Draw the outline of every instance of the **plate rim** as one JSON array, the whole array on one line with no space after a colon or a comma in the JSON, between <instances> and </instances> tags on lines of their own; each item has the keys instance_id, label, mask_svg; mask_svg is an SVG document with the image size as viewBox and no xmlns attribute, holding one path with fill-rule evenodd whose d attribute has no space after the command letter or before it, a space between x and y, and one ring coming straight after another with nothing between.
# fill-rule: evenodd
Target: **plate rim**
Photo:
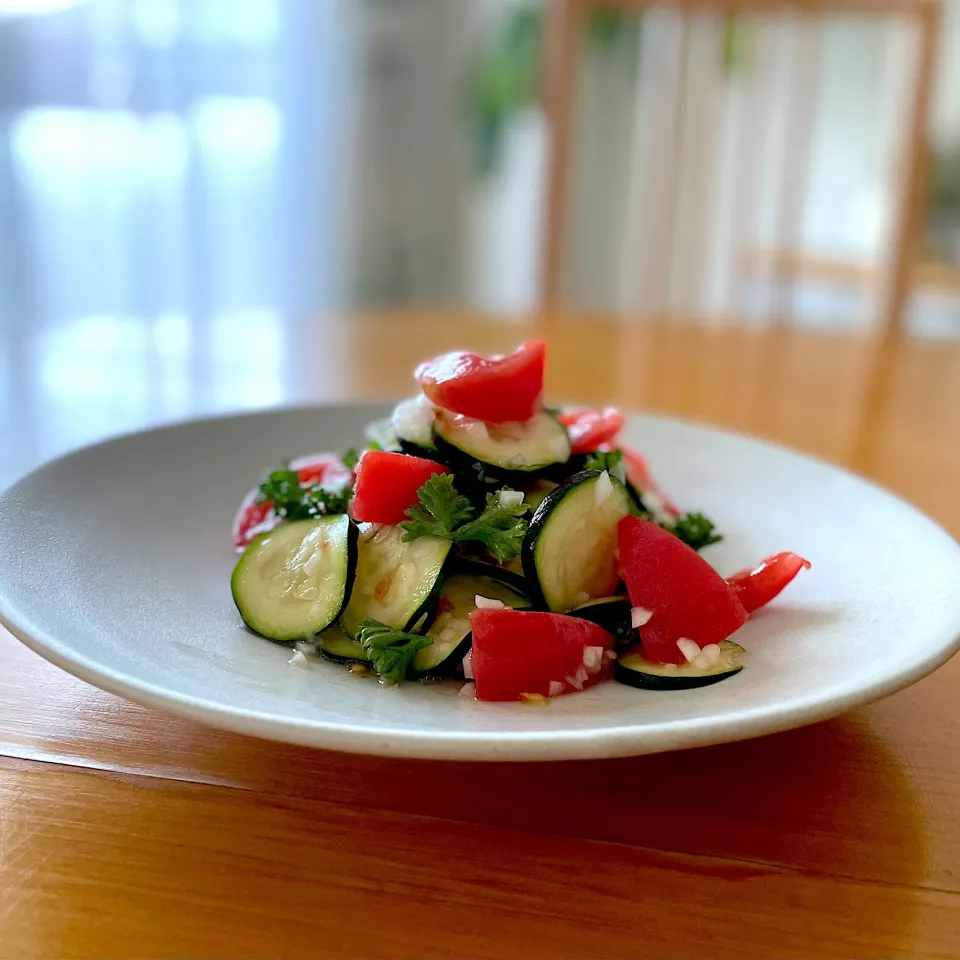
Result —
<instances>
[{"instance_id":1,"label":"plate rim","mask_svg":"<svg viewBox=\"0 0 960 960\"><path fill-rule=\"evenodd\" d=\"M235 733L311 747L367 755L455 761L545 761L599 759L640 755L737 741L792 729L833 717L857 706L866 705L907 687L932 673L960 651L960 605L955 625L940 632L930 653L901 671L839 694L826 690L797 704L783 701L722 718L697 715L673 721L576 730L503 731L421 730L390 727L358 727L339 721L303 719L234 706L225 706L133 677L110 666L97 663L11 609L0 582L0 624L29 649L80 680L141 705ZM688 418L624 409L630 419L696 428L812 462L867 486L926 524L960 555L960 543L925 512L877 482L836 463L774 441ZM311 411L335 412L344 408L387 407L387 400L288 405L176 420L118 434L66 452L37 466L0 491L0 503L32 477L81 453L134 438L191 425L208 425L249 417Z\"/></svg>"}]
</instances>

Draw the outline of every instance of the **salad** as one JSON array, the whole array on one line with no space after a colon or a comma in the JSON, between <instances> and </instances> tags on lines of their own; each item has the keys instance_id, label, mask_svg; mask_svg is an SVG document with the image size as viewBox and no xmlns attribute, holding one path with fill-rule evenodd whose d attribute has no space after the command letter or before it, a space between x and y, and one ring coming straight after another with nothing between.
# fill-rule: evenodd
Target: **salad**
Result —
<instances>
[{"instance_id":1,"label":"salad","mask_svg":"<svg viewBox=\"0 0 960 960\"><path fill-rule=\"evenodd\" d=\"M504 358L449 352L417 367L418 394L398 404L390 418L369 425L365 449L303 457L274 470L243 501L234 520L234 545L241 554L231 578L233 598L246 626L269 640L296 647L291 663L306 663L303 644L360 676L378 676L383 683L446 678L462 682L461 694L484 701L544 703L609 678L634 687L671 691L705 686L737 675L743 649L730 638L753 612L774 598L809 562L792 553L780 553L725 579L699 553L721 539L712 522L699 513L683 513L655 483L642 456L617 442L626 419L617 408L555 410L542 405L546 344L532 340Z\"/></svg>"}]
</instances>

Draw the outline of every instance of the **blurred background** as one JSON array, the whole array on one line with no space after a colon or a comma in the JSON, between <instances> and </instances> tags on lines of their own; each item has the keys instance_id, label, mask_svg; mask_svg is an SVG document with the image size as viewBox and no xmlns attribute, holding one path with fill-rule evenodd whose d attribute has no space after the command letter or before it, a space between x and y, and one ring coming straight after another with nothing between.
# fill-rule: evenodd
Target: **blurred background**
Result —
<instances>
[{"instance_id":1,"label":"blurred background","mask_svg":"<svg viewBox=\"0 0 960 960\"><path fill-rule=\"evenodd\" d=\"M262 406L310 395L289 385L307 381L343 317L360 312L450 309L508 322L546 307L624 324L653 317L663 323L770 325L944 339L960 337L960 0L937 6L912 0L718 3L640 5L546 0L0 0L0 439L0 481L18 467L110 432L198 412Z\"/></svg>"}]
</instances>

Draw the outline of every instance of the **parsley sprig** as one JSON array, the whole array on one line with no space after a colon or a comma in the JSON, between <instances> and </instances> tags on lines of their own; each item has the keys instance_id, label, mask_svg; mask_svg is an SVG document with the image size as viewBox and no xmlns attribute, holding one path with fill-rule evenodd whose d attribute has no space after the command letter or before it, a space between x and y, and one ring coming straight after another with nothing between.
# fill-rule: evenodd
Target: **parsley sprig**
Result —
<instances>
[{"instance_id":1,"label":"parsley sprig","mask_svg":"<svg viewBox=\"0 0 960 960\"><path fill-rule=\"evenodd\" d=\"M715 532L715 525L701 513L687 513L671 524L663 524L664 528L698 551L709 545L719 542L724 538Z\"/></svg>"},{"instance_id":2,"label":"parsley sprig","mask_svg":"<svg viewBox=\"0 0 960 960\"><path fill-rule=\"evenodd\" d=\"M432 639L395 629L373 618L364 620L358 632L358 639L367 654L376 673L385 681L392 684L400 683L406 676L416 652L432 644Z\"/></svg>"},{"instance_id":3,"label":"parsley sprig","mask_svg":"<svg viewBox=\"0 0 960 960\"><path fill-rule=\"evenodd\" d=\"M470 541L482 543L499 563L518 555L527 527L527 522L522 516L528 509L525 503L501 503L499 493L488 493L483 511L476 517L474 505L456 489L452 474L440 474L432 477L417 490L418 503L405 511L408 520L401 523L407 541L430 535L448 539L455 543Z\"/></svg>"},{"instance_id":4,"label":"parsley sprig","mask_svg":"<svg viewBox=\"0 0 960 960\"><path fill-rule=\"evenodd\" d=\"M297 471L286 465L270 473L266 480L259 486L258 502L271 501L275 512L279 517L289 520L308 519L326 515L346 512L351 493L350 488L346 487L339 491L329 491L317 483L305 484L301 482Z\"/></svg>"},{"instance_id":5,"label":"parsley sprig","mask_svg":"<svg viewBox=\"0 0 960 960\"><path fill-rule=\"evenodd\" d=\"M606 470L622 481L625 477L625 472L622 465L623 451L618 448L607 451L594 451L587 456L584 466L585 470Z\"/></svg>"}]
</instances>

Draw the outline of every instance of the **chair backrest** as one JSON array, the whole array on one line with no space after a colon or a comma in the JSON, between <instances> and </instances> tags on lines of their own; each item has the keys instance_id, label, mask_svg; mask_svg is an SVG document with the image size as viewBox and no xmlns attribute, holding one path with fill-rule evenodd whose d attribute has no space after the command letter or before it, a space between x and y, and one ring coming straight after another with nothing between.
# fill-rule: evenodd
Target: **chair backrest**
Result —
<instances>
[{"instance_id":1,"label":"chair backrest","mask_svg":"<svg viewBox=\"0 0 960 960\"><path fill-rule=\"evenodd\" d=\"M822 282L840 271L861 293L866 315L892 333L901 327L923 217L928 130L940 16L940 0L546 0L545 101L550 137L542 239L541 307L555 315L564 305L580 68L591 17L600 12L643 15L630 170L620 248L621 305L627 313L786 320L798 311L796 278L813 275ZM855 242L869 236L869 248L851 259L825 255L816 242L864 178L864 156L876 194L864 219L848 228ZM838 29L858 43L869 34L873 58L870 70L849 66L863 97L878 96L878 109L863 133L855 124L864 107L846 96L844 53L836 44ZM822 84L829 59L831 89ZM862 31L864 23L876 24L879 32Z\"/></svg>"}]
</instances>

